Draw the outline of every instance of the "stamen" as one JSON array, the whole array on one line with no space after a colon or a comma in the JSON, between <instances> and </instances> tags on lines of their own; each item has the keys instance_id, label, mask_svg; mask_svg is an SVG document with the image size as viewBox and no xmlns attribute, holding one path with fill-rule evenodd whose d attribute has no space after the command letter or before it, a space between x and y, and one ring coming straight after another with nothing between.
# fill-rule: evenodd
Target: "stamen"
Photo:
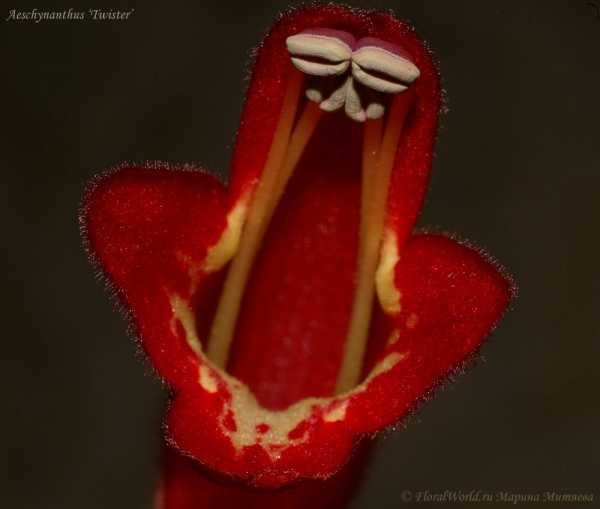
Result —
<instances>
[{"instance_id":1,"label":"stamen","mask_svg":"<svg viewBox=\"0 0 600 509\"><path fill-rule=\"evenodd\" d=\"M365 38L359 42L352 56L352 74L355 79L365 86L381 92L395 94L405 91L420 75L419 69L411 62L400 54L400 48L374 38Z\"/></svg>"},{"instance_id":2,"label":"stamen","mask_svg":"<svg viewBox=\"0 0 600 509\"><path fill-rule=\"evenodd\" d=\"M360 234L355 293L349 327L335 392L340 394L351 389L358 383L368 336L375 285L375 276L381 248L390 179L399 139L412 96L412 90L394 97L383 135L383 117L385 110L385 98L382 93L400 93L419 76L419 71L396 46L371 38L362 39L356 47L354 37L342 31L325 29L304 32L288 38L287 44L294 67L312 76L304 90L309 100L292 132L304 74L291 69L280 117L266 163L253 198L237 251L231 262L206 347L207 356L218 368L226 366L246 283L269 224L287 184L307 145L324 111L334 111L345 105L346 112L354 121L366 122L364 134ZM324 80L334 75L333 92L324 100ZM346 72L352 64L352 72Z\"/></svg>"},{"instance_id":3,"label":"stamen","mask_svg":"<svg viewBox=\"0 0 600 509\"><path fill-rule=\"evenodd\" d=\"M376 121L366 122L364 126L363 158L362 163L363 167L361 188L361 216L360 235L362 236L368 225L367 220L370 214L370 210L375 177L377 173L379 153L381 148L383 128L384 121L381 119Z\"/></svg>"},{"instance_id":4,"label":"stamen","mask_svg":"<svg viewBox=\"0 0 600 509\"><path fill-rule=\"evenodd\" d=\"M292 62L296 68L305 73L316 76L333 76L343 74L350 66L350 59L355 42L354 38L346 32L332 29L313 29L288 37L286 43Z\"/></svg>"},{"instance_id":5,"label":"stamen","mask_svg":"<svg viewBox=\"0 0 600 509\"><path fill-rule=\"evenodd\" d=\"M263 236L288 182L303 153L324 111L315 103L308 102L305 107L300 118L297 123L291 136L283 163L276 183L272 192L272 197L265 218L263 225Z\"/></svg>"},{"instance_id":6,"label":"stamen","mask_svg":"<svg viewBox=\"0 0 600 509\"><path fill-rule=\"evenodd\" d=\"M313 76L309 76L309 78L306 87L306 96L309 101L319 104L324 100L324 91L325 81L320 77Z\"/></svg>"},{"instance_id":7,"label":"stamen","mask_svg":"<svg viewBox=\"0 0 600 509\"><path fill-rule=\"evenodd\" d=\"M320 104L321 109L328 112L333 112L343 107L346 100L347 92L352 79L350 75L345 76L341 76L335 79L333 85L333 90L330 96Z\"/></svg>"},{"instance_id":8,"label":"stamen","mask_svg":"<svg viewBox=\"0 0 600 509\"><path fill-rule=\"evenodd\" d=\"M244 288L261 239L255 235L260 229L265 213L268 209L272 191L278 176L292 130L304 75L291 67L279 120L273 137L273 141L261 177L254 195L246 223L242 233L237 251L232 261L226 278L205 350L208 358L218 367L225 368L236 324Z\"/></svg>"},{"instance_id":9,"label":"stamen","mask_svg":"<svg viewBox=\"0 0 600 509\"><path fill-rule=\"evenodd\" d=\"M356 287L348 333L335 391L336 396L346 392L358 384L360 377L371 317L376 272L384 226L390 179L397 148L406 116L409 108L413 91L411 87L407 92L394 97L381 144L379 144L381 125L379 121L371 121L366 123L363 151L363 181L359 249Z\"/></svg>"},{"instance_id":10,"label":"stamen","mask_svg":"<svg viewBox=\"0 0 600 509\"><path fill-rule=\"evenodd\" d=\"M276 129L270 151L261 178L257 187L239 245L228 272L206 347L207 357L217 366L225 368L229 354L245 286L251 269L273 214L289 180L299 160L323 113L315 103L308 102L292 133L292 129L304 75L292 68L279 122Z\"/></svg>"},{"instance_id":11,"label":"stamen","mask_svg":"<svg viewBox=\"0 0 600 509\"><path fill-rule=\"evenodd\" d=\"M348 116L352 119L359 122L364 122L366 119L366 114L362 102L361 93L362 86L350 77L349 76L350 83L346 94L345 111Z\"/></svg>"},{"instance_id":12,"label":"stamen","mask_svg":"<svg viewBox=\"0 0 600 509\"><path fill-rule=\"evenodd\" d=\"M370 90L367 100L366 118L372 120L377 120L383 117L385 110L385 95L382 93L374 90Z\"/></svg>"}]
</instances>

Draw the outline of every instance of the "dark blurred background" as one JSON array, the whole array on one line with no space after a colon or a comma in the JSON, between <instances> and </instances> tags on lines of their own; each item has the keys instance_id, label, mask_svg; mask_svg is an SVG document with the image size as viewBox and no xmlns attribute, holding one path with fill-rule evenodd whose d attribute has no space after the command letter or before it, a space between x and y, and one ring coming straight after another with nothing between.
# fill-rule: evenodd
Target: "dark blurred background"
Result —
<instances>
[{"instance_id":1,"label":"dark blurred background","mask_svg":"<svg viewBox=\"0 0 600 509\"><path fill-rule=\"evenodd\" d=\"M77 214L85 181L104 169L131 160L156 159L178 163L194 162L225 176L242 105L251 48L257 46L284 2L183 1L176 3L134 0L31 3L2 1L0 100L0 264L1 268L0 443L0 507L10 509L149 509L156 477L164 394L161 385L139 354L103 284L96 282L80 243ZM417 28L440 62L449 101L440 137L422 224L453 232L484 247L509 269L519 285L519 296L483 351L477 368L443 391L406 424L383 439L352 508L403 508L402 491L442 491L523 494L551 492L600 496L599 244L600 234L600 15L595 5L584 1L388 0L357 5L390 8ZM41 21L5 21L11 10L29 11L35 7L47 11L105 9L135 12L125 21ZM421 502L418 507L455 507Z\"/></svg>"}]
</instances>

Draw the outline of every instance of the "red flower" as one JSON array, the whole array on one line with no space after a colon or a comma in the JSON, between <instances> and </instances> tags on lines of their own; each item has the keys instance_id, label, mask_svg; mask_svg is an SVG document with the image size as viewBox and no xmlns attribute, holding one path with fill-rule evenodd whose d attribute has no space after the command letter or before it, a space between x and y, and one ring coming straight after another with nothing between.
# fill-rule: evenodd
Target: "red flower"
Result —
<instances>
[{"instance_id":1,"label":"red flower","mask_svg":"<svg viewBox=\"0 0 600 509\"><path fill-rule=\"evenodd\" d=\"M411 235L426 189L440 106L439 79L429 51L408 27L388 13L355 10L333 5L317 5L284 15L268 35L258 52L230 169L228 190L213 177L192 167L176 168L164 164L126 165L97 179L90 187L82 210L82 222L92 260L99 264L131 318L140 341L157 372L173 389L165 427L168 443L211 477L261 490L275 490L309 479L328 479L347 463L363 435L371 435L404 418L442 382L469 362L502 315L511 297L511 283L481 254L443 235ZM190 467L171 449L166 474L168 507L191 507L194 489Z\"/></svg>"}]
</instances>

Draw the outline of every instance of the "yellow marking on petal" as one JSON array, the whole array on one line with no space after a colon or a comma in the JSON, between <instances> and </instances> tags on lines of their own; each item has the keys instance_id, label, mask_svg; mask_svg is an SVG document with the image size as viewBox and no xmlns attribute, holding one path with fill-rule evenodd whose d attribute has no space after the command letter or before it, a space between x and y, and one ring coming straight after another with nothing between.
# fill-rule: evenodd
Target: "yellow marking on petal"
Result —
<instances>
[{"instance_id":1,"label":"yellow marking on petal","mask_svg":"<svg viewBox=\"0 0 600 509\"><path fill-rule=\"evenodd\" d=\"M393 352L388 355L383 359L376 364L367 377L364 382L358 386L364 388L377 376L389 370L395 366L395 365L409 357L410 351L405 352Z\"/></svg>"},{"instance_id":2,"label":"yellow marking on petal","mask_svg":"<svg viewBox=\"0 0 600 509\"><path fill-rule=\"evenodd\" d=\"M388 340L387 344L388 346L392 345L398 341L400 337L400 330L397 329L393 331Z\"/></svg>"},{"instance_id":3,"label":"yellow marking on petal","mask_svg":"<svg viewBox=\"0 0 600 509\"><path fill-rule=\"evenodd\" d=\"M410 355L410 351L404 352L392 352L376 363L365 379L358 385L352 389L329 400L334 400L348 401L348 397L366 390L371 381L379 375L393 368L395 365L404 360Z\"/></svg>"},{"instance_id":4,"label":"yellow marking on petal","mask_svg":"<svg viewBox=\"0 0 600 509\"><path fill-rule=\"evenodd\" d=\"M331 422L344 421L348 404L348 399L341 404L337 405L334 409L324 415L324 422Z\"/></svg>"},{"instance_id":5,"label":"yellow marking on petal","mask_svg":"<svg viewBox=\"0 0 600 509\"><path fill-rule=\"evenodd\" d=\"M250 197L250 193L246 192L237 202L227 216L227 225L222 234L218 242L208 250L206 259L203 264L203 269L205 273L211 273L219 270L232 259L237 249L239 244L244 223L248 213Z\"/></svg>"},{"instance_id":6,"label":"yellow marking on petal","mask_svg":"<svg viewBox=\"0 0 600 509\"><path fill-rule=\"evenodd\" d=\"M288 435L302 422L310 418L316 402L314 398L302 400L282 411L269 410L260 405L248 387L242 384L238 388L231 391L232 399L229 407L220 418L222 432L228 436L236 450L241 453L244 447L260 444L273 460L278 459L284 449L306 442L310 438L307 434L291 440ZM236 424L236 431L225 428L222 423L225 417L229 414L229 409ZM265 424L269 427L266 433L259 433L258 427Z\"/></svg>"},{"instance_id":7,"label":"yellow marking on petal","mask_svg":"<svg viewBox=\"0 0 600 509\"><path fill-rule=\"evenodd\" d=\"M375 275L376 289L381 306L384 312L389 315L395 315L401 311L400 299L401 295L395 284L395 267L400 259L397 243L397 239L395 233L388 233L385 237L382 243L380 262Z\"/></svg>"},{"instance_id":8,"label":"yellow marking on petal","mask_svg":"<svg viewBox=\"0 0 600 509\"><path fill-rule=\"evenodd\" d=\"M198 383L207 392L213 394L219 391L221 384L231 396L230 401L225 403L217 422L221 432L227 436L238 454L242 454L245 447L258 445L268 454L272 461L279 459L283 451L306 442L310 439L310 433L305 433L296 438L290 438L289 434L303 422L309 420L314 416L321 416L326 423L344 421L351 396L365 390L374 378L392 368L398 363L408 357L409 352L393 352L377 363L363 382L342 396L325 398L317 397L302 399L284 410L272 410L262 407L248 386L210 362L200 348L200 343L194 325L194 316L188 301L177 295L171 295L170 299L173 312L172 329L177 330L176 324L179 320L183 326L186 336L185 340L198 355L200 362ZM233 419L236 428L233 432L226 424L229 419ZM261 432L265 425L269 427L266 432Z\"/></svg>"},{"instance_id":9,"label":"yellow marking on petal","mask_svg":"<svg viewBox=\"0 0 600 509\"><path fill-rule=\"evenodd\" d=\"M171 322L171 328L174 334L178 336L177 325L177 321L180 321L184 329L186 337L186 341L190 347L198 356L202 356L202 348L201 343L197 336L195 328L195 320L188 301L176 294L170 296L170 301L173 314Z\"/></svg>"},{"instance_id":10,"label":"yellow marking on petal","mask_svg":"<svg viewBox=\"0 0 600 509\"><path fill-rule=\"evenodd\" d=\"M406 324L408 328L412 328L418 323L419 319L419 318L415 313L411 313L407 319Z\"/></svg>"},{"instance_id":11,"label":"yellow marking on petal","mask_svg":"<svg viewBox=\"0 0 600 509\"><path fill-rule=\"evenodd\" d=\"M173 313L173 326L175 330L177 320L181 321L186 335L186 341L198 355L202 363L199 367L199 385L209 393L216 393L218 390L217 377L224 382L231 397L231 403L225 404L218 421L221 432L228 436L236 450L240 454L245 446L259 444L273 460L277 459L284 449L307 441L309 437L305 435L291 440L288 435L303 421L309 419L315 406L332 403L330 398L308 398L300 401L282 411L269 410L261 406L248 387L237 379L210 363L204 354L199 348L200 344L194 325L194 316L187 301L176 294L170 296ZM236 431L230 430L225 424L227 418L233 418L236 426ZM265 424L270 427L266 433L259 433L258 427Z\"/></svg>"},{"instance_id":12,"label":"yellow marking on petal","mask_svg":"<svg viewBox=\"0 0 600 509\"><path fill-rule=\"evenodd\" d=\"M202 388L204 388L207 392L212 393L216 393L218 388L216 382L212 376L211 372L207 365L201 365L199 371L199 382Z\"/></svg>"}]
</instances>

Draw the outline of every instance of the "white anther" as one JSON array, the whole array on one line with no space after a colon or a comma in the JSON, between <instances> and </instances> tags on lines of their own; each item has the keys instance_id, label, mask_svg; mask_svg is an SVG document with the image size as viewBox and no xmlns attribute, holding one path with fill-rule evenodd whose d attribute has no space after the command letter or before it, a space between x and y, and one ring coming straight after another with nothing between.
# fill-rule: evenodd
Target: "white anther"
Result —
<instances>
[{"instance_id":1,"label":"white anther","mask_svg":"<svg viewBox=\"0 0 600 509\"><path fill-rule=\"evenodd\" d=\"M316 76L333 76L342 74L349 68L352 49L344 42L333 35L309 33L301 33L287 38L286 43L292 62L296 68L305 73Z\"/></svg>"},{"instance_id":2,"label":"white anther","mask_svg":"<svg viewBox=\"0 0 600 509\"><path fill-rule=\"evenodd\" d=\"M324 89L325 83L323 79L319 77L311 76L308 81L305 94L308 99L316 104L320 104L324 99Z\"/></svg>"},{"instance_id":3,"label":"white anther","mask_svg":"<svg viewBox=\"0 0 600 509\"><path fill-rule=\"evenodd\" d=\"M335 80L334 85L334 89L330 96L320 104L320 108L328 112L333 112L343 107L347 99L347 93L353 77L349 74Z\"/></svg>"},{"instance_id":4,"label":"white anther","mask_svg":"<svg viewBox=\"0 0 600 509\"><path fill-rule=\"evenodd\" d=\"M366 120L366 116L361 99L361 91L357 88L361 86L354 80L350 78L350 82L346 96L345 109L346 114L352 119L359 122L363 122Z\"/></svg>"},{"instance_id":5,"label":"white anther","mask_svg":"<svg viewBox=\"0 0 600 509\"><path fill-rule=\"evenodd\" d=\"M367 102L366 113L366 118L372 120L377 120L383 117L385 110L385 96L381 93L371 89Z\"/></svg>"},{"instance_id":6,"label":"white anther","mask_svg":"<svg viewBox=\"0 0 600 509\"><path fill-rule=\"evenodd\" d=\"M362 84L372 89L382 92L395 94L405 91L411 83L415 81L419 76L420 72L416 66L407 60L397 55L382 48L367 46L360 49L353 53L352 58L352 74L354 78Z\"/></svg>"},{"instance_id":7,"label":"white anther","mask_svg":"<svg viewBox=\"0 0 600 509\"><path fill-rule=\"evenodd\" d=\"M331 64L319 62L315 62L302 58L296 57L292 57L292 62L297 69L307 74L326 77L327 76L334 76L342 74L349 68L349 62L343 62L336 64Z\"/></svg>"},{"instance_id":8,"label":"white anther","mask_svg":"<svg viewBox=\"0 0 600 509\"><path fill-rule=\"evenodd\" d=\"M306 97L311 101L319 104L321 109L330 112L338 110L345 105L345 111L349 117L362 123L367 119L376 120L383 117L385 110L385 98L382 94L397 94L405 91L420 75L419 69L403 55L401 48L381 40L370 37L362 39L357 43L352 35L343 31L325 28L308 30L296 35L288 37L286 41L293 65L301 71L311 76L306 87ZM326 99L325 89L331 89L331 77L334 77L332 91Z\"/></svg>"}]
</instances>

